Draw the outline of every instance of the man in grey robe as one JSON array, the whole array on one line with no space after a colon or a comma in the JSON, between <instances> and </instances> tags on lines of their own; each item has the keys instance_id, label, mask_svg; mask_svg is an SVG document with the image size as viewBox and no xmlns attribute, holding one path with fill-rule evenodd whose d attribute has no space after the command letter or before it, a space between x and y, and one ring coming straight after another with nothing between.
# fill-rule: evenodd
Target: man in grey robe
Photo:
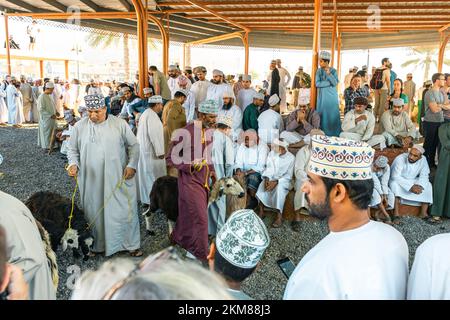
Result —
<instances>
[{"instance_id":1,"label":"man in grey robe","mask_svg":"<svg viewBox=\"0 0 450 320\"><path fill-rule=\"evenodd\" d=\"M25 118L26 123L30 123L32 118L31 114L33 102L33 97L32 88L30 84L31 81L32 83L32 79L30 77L27 82L24 75L23 77L23 74L20 78L20 89L19 89L22 94L23 100L23 111Z\"/></svg>"},{"instance_id":2,"label":"man in grey robe","mask_svg":"<svg viewBox=\"0 0 450 320\"><path fill-rule=\"evenodd\" d=\"M49 149L52 135L56 126L56 108L55 103L53 97L54 83L50 81L44 85L44 92L39 97L37 102L39 115L38 140L38 146L44 149Z\"/></svg>"},{"instance_id":3,"label":"man in grey robe","mask_svg":"<svg viewBox=\"0 0 450 320\"><path fill-rule=\"evenodd\" d=\"M21 202L12 196L0 191L0 224L5 228L7 236L7 255L9 258L8 263L19 267L23 272L25 279L29 286L29 300L56 300L56 290L52 281L51 272L44 249L44 246L34 218L28 208Z\"/></svg>"},{"instance_id":4,"label":"man in grey robe","mask_svg":"<svg viewBox=\"0 0 450 320\"><path fill-rule=\"evenodd\" d=\"M68 171L69 176L77 177L79 183L81 203L94 236L94 243L93 250L94 254L105 252L106 257L120 251L129 251L131 256L141 256L140 245L140 233L137 208L137 190L134 178L139 158L139 145L136 138L125 121L114 116L108 115L104 99L102 95L87 95L85 99L85 105L88 111L88 116L79 121L74 127L69 144L68 155L69 164Z\"/></svg>"}]
</instances>

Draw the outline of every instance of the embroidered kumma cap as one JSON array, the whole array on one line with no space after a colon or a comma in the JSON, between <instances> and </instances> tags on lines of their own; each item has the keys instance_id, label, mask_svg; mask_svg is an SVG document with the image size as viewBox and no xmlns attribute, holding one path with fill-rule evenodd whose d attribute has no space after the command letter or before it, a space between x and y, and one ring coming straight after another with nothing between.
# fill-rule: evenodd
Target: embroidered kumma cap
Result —
<instances>
[{"instance_id":1,"label":"embroidered kumma cap","mask_svg":"<svg viewBox=\"0 0 450 320\"><path fill-rule=\"evenodd\" d=\"M103 96L104 95L88 95L84 97L85 103L86 108L91 110L95 110L103 108L107 105L105 105L105 100Z\"/></svg>"},{"instance_id":2,"label":"embroidered kumma cap","mask_svg":"<svg viewBox=\"0 0 450 320\"><path fill-rule=\"evenodd\" d=\"M270 243L270 238L266 227L261 219L257 216L253 210L245 209L233 212L222 228L217 234L216 239L216 244L217 250L221 255L225 259L234 266L242 268L252 268L256 266Z\"/></svg>"},{"instance_id":3,"label":"embroidered kumma cap","mask_svg":"<svg viewBox=\"0 0 450 320\"><path fill-rule=\"evenodd\" d=\"M316 175L328 178L342 180L368 180L372 178L372 172L371 168L374 156L374 150L371 146L364 142L359 142L341 138L316 135L312 137L312 142L311 157L308 166L308 171Z\"/></svg>"},{"instance_id":4,"label":"embroidered kumma cap","mask_svg":"<svg viewBox=\"0 0 450 320\"><path fill-rule=\"evenodd\" d=\"M219 111L219 107L217 101L213 100L207 100L199 104L198 111L205 114L213 114L217 115Z\"/></svg>"}]
</instances>

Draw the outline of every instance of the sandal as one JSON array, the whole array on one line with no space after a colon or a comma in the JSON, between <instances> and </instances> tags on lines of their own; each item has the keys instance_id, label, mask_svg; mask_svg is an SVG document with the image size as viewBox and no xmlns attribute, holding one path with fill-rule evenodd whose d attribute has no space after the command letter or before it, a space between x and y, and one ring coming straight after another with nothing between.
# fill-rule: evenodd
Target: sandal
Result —
<instances>
[{"instance_id":1,"label":"sandal","mask_svg":"<svg viewBox=\"0 0 450 320\"><path fill-rule=\"evenodd\" d=\"M396 225L400 224L400 220L401 220L400 216L394 216L391 221L393 225L394 224Z\"/></svg>"},{"instance_id":2,"label":"sandal","mask_svg":"<svg viewBox=\"0 0 450 320\"><path fill-rule=\"evenodd\" d=\"M292 221L291 224L292 230L296 232L300 232L300 230L301 222L299 221Z\"/></svg>"},{"instance_id":3,"label":"sandal","mask_svg":"<svg viewBox=\"0 0 450 320\"><path fill-rule=\"evenodd\" d=\"M429 218L425 220L426 219L424 219L427 223L434 224L438 224L442 223L442 220L440 219L436 219L436 217L429 217Z\"/></svg>"},{"instance_id":4,"label":"sandal","mask_svg":"<svg viewBox=\"0 0 450 320\"><path fill-rule=\"evenodd\" d=\"M104 254L104 252L96 252L90 251L87 255L87 256L92 258L97 256L100 255Z\"/></svg>"},{"instance_id":5,"label":"sandal","mask_svg":"<svg viewBox=\"0 0 450 320\"><path fill-rule=\"evenodd\" d=\"M282 225L282 220L281 220L277 223L276 219L272 224L272 227L275 228L280 228Z\"/></svg>"},{"instance_id":6,"label":"sandal","mask_svg":"<svg viewBox=\"0 0 450 320\"><path fill-rule=\"evenodd\" d=\"M141 250L137 249L138 250L129 251L130 256L133 257L139 257L143 256L143 252Z\"/></svg>"}]
</instances>

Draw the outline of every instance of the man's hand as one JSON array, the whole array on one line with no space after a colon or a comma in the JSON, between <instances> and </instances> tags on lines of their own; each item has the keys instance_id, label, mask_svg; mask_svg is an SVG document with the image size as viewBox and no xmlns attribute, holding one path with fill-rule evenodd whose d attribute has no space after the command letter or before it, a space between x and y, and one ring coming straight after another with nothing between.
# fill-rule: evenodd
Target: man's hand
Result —
<instances>
[{"instance_id":1,"label":"man's hand","mask_svg":"<svg viewBox=\"0 0 450 320\"><path fill-rule=\"evenodd\" d=\"M128 167L126 167L124 171L124 176L123 176L125 180L129 180L129 179L133 178L136 172L136 170L132 168Z\"/></svg>"},{"instance_id":2,"label":"man's hand","mask_svg":"<svg viewBox=\"0 0 450 320\"><path fill-rule=\"evenodd\" d=\"M22 270L18 267L8 263L6 272L9 273L9 281L8 290L9 294L7 298L9 300L28 300L28 295L29 287L24 278Z\"/></svg>"},{"instance_id":3,"label":"man's hand","mask_svg":"<svg viewBox=\"0 0 450 320\"><path fill-rule=\"evenodd\" d=\"M242 171L243 170L238 169L236 171L236 176L240 179L241 179L247 174Z\"/></svg>"},{"instance_id":4,"label":"man's hand","mask_svg":"<svg viewBox=\"0 0 450 320\"><path fill-rule=\"evenodd\" d=\"M356 124L357 123L361 121L367 120L367 116L366 115L363 115L359 116L359 117L355 119Z\"/></svg>"},{"instance_id":5,"label":"man's hand","mask_svg":"<svg viewBox=\"0 0 450 320\"><path fill-rule=\"evenodd\" d=\"M270 191L274 190L278 183L278 181L267 181L266 191L270 192Z\"/></svg>"},{"instance_id":6,"label":"man's hand","mask_svg":"<svg viewBox=\"0 0 450 320\"><path fill-rule=\"evenodd\" d=\"M195 159L192 163L191 165L193 166L194 170L199 171L203 168L203 159Z\"/></svg>"},{"instance_id":7,"label":"man's hand","mask_svg":"<svg viewBox=\"0 0 450 320\"><path fill-rule=\"evenodd\" d=\"M412 193L417 194L421 194L423 190L423 188L419 185L413 185L410 190Z\"/></svg>"},{"instance_id":8,"label":"man's hand","mask_svg":"<svg viewBox=\"0 0 450 320\"><path fill-rule=\"evenodd\" d=\"M412 144L413 138L409 136L402 139L402 144L404 148L408 148L412 146Z\"/></svg>"},{"instance_id":9,"label":"man's hand","mask_svg":"<svg viewBox=\"0 0 450 320\"><path fill-rule=\"evenodd\" d=\"M298 123L302 123L306 118L306 113L304 111L300 110L297 114L297 121Z\"/></svg>"},{"instance_id":10,"label":"man's hand","mask_svg":"<svg viewBox=\"0 0 450 320\"><path fill-rule=\"evenodd\" d=\"M58 117L56 115L52 115L51 118L52 119L56 119Z\"/></svg>"},{"instance_id":11,"label":"man's hand","mask_svg":"<svg viewBox=\"0 0 450 320\"><path fill-rule=\"evenodd\" d=\"M210 177L212 181L213 184L215 184L217 180L217 176L215 172L216 171L211 171L210 173Z\"/></svg>"},{"instance_id":12,"label":"man's hand","mask_svg":"<svg viewBox=\"0 0 450 320\"><path fill-rule=\"evenodd\" d=\"M161 155L156 158L163 160L161 159L165 159L165 155Z\"/></svg>"},{"instance_id":13,"label":"man's hand","mask_svg":"<svg viewBox=\"0 0 450 320\"><path fill-rule=\"evenodd\" d=\"M70 166L67 170L68 172L68 174L71 178L72 177L76 177L78 173L78 167L75 165Z\"/></svg>"}]
</instances>

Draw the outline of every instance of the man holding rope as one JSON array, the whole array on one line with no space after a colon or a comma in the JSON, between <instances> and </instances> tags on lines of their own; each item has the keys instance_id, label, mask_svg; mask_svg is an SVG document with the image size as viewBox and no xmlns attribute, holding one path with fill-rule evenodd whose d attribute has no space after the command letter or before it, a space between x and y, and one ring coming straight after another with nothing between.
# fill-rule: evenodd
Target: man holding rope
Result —
<instances>
[{"instance_id":1,"label":"man holding rope","mask_svg":"<svg viewBox=\"0 0 450 320\"><path fill-rule=\"evenodd\" d=\"M75 125L69 142L68 155L69 165L67 169L69 176L75 177L79 186L81 202L94 237L93 254L104 253L108 256L121 251L129 251L131 256L136 257L143 255L140 249L140 233L138 217L136 184L134 178L139 158L139 145L136 138L128 125L124 120L113 116L108 116L104 98L100 95L89 95L84 98L89 117L84 118Z\"/></svg>"}]
</instances>

